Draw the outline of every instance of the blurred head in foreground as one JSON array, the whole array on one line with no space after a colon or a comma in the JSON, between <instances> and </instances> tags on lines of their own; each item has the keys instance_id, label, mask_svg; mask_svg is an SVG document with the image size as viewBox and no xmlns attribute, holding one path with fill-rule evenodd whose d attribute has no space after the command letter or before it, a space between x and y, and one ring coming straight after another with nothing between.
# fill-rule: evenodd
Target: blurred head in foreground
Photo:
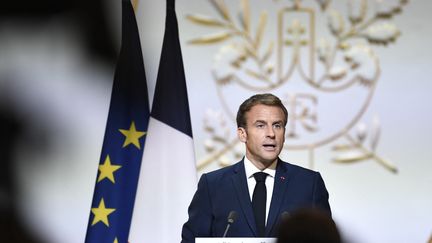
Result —
<instances>
[{"instance_id":1,"label":"blurred head in foreground","mask_svg":"<svg viewBox=\"0 0 432 243\"><path fill-rule=\"evenodd\" d=\"M302 209L289 215L284 216L281 222L279 230L277 243L342 243L341 238L335 223L328 214L317 209Z\"/></svg>"}]
</instances>

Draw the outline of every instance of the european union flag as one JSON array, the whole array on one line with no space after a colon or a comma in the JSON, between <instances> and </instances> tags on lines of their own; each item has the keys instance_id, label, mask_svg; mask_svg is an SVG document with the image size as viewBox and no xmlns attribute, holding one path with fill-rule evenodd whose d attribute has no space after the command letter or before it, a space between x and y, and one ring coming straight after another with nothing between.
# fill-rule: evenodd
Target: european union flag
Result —
<instances>
[{"instance_id":1,"label":"european union flag","mask_svg":"<svg viewBox=\"0 0 432 243\"><path fill-rule=\"evenodd\" d=\"M96 242L127 242L134 205L136 192L149 118L149 108L147 87L138 30L133 9L129 0L122 0L122 43L119 57L115 73L110 106L101 156L85 242L89 243Z\"/></svg>"}]
</instances>

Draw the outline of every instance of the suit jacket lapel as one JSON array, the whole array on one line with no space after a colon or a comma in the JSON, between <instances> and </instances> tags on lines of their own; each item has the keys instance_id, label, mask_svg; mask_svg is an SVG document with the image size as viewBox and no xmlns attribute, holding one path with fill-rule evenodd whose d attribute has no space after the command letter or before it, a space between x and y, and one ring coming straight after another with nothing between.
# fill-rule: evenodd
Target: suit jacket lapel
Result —
<instances>
[{"instance_id":1,"label":"suit jacket lapel","mask_svg":"<svg viewBox=\"0 0 432 243\"><path fill-rule=\"evenodd\" d=\"M249 191L247 183L243 159L234 168L234 174L232 177L232 181L237 194L238 199L240 203L243 213L245 215L248 225L256 237L257 235L256 225L253 213L252 205L250 200Z\"/></svg>"},{"instance_id":2,"label":"suit jacket lapel","mask_svg":"<svg viewBox=\"0 0 432 243\"><path fill-rule=\"evenodd\" d=\"M275 173L273 193L269 212L267 220L266 229L266 235L269 235L280 216L280 210L286 191L289 180L289 172L286 167L287 164L279 159L276 169L276 173Z\"/></svg>"}]
</instances>

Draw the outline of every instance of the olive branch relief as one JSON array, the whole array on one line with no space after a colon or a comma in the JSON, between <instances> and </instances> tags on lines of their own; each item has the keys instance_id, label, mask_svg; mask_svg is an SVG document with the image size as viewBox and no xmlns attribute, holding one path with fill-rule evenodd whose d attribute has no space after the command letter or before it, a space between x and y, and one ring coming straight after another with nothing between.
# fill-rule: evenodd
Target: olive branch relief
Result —
<instances>
[{"instance_id":1,"label":"olive branch relief","mask_svg":"<svg viewBox=\"0 0 432 243\"><path fill-rule=\"evenodd\" d=\"M334 152L339 153L333 160L338 163L347 164L373 159L390 171L396 173L397 169L392 163L379 156L376 152L381 130L378 119L373 120L369 134L367 126L359 121L370 102L380 75L379 59L374 50L375 48L384 47L396 41L400 34L398 27L389 21L396 15L402 12L403 7L407 4L408 0L347 0L346 10L334 8L331 0L315 0L319 7L319 11L326 16L330 38L321 38L315 42L315 34L307 34L314 31L315 9L303 6L303 2L311 2L299 0L288 1L291 5L280 9L277 15L282 16L284 11L306 13L312 25L304 23L304 19L279 20L283 34L277 37L282 41L276 42L272 40L264 41L268 30L269 14L265 9L259 11L259 16L251 16L250 0L239 0L240 10L234 16L224 0L209 0L216 12L216 17L199 14L189 14L186 18L195 24L213 29L211 33L192 39L188 43L194 45L222 44L215 56L211 73L218 86L223 86L235 83L247 90L257 92L265 92L274 90L290 80L295 68L304 82L317 91L326 92L341 92L357 84L369 91L366 103L352 122L344 128L338 137L344 138L347 142L333 147ZM198 170L215 161L221 166L227 166L230 160L227 155L237 158L242 156L237 138L231 134L223 114L215 111L207 111L204 120L204 130L211 137L205 141L204 147L209 156L198 162ZM312 50L310 68L311 72L307 74L301 61L302 55L301 51L308 47ZM291 49L291 64L275 66L273 60L280 64L281 47ZM320 73L315 79L315 60L321 65ZM326 143L310 144L313 149ZM277 0L267 2L283 2ZM352 129L356 123L356 128Z\"/></svg>"}]
</instances>

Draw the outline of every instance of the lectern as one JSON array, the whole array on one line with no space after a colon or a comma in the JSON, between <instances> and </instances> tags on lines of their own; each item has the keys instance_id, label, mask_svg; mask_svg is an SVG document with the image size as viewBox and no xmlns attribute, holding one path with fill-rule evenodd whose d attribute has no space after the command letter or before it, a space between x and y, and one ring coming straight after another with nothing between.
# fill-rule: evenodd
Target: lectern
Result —
<instances>
[{"instance_id":1,"label":"lectern","mask_svg":"<svg viewBox=\"0 0 432 243\"><path fill-rule=\"evenodd\" d=\"M276 238L243 238L239 237L227 238L221 238L199 237L195 239L195 242L198 243L276 243Z\"/></svg>"}]
</instances>

